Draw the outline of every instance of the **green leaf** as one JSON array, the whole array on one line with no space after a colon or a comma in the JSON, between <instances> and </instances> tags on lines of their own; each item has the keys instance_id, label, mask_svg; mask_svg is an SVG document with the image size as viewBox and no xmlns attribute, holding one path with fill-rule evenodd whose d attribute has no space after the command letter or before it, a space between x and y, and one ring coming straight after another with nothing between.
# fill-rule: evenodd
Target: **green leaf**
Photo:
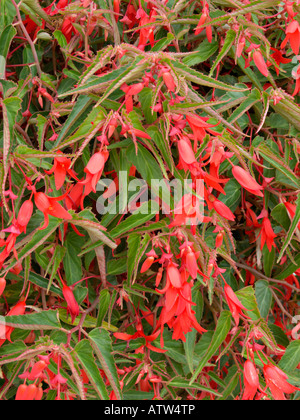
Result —
<instances>
[{"instance_id":1,"label":"green leaf","mask_svg":"<svg viewBox=\"0 0 300 420\"><path fill-rule=\"evenodd\" d=\"M214 71L218 65L222 60L224 57L228 52L233 45L236 37L237 36L236 31L230 29L230 30L227 31L223 46L210 70L209 76L212 76L214 72Z\"/></svg>"},{"instance_id":2,"label":"green leaf","mask_svg":"<svg viewBox=\"0 0 300 420\"><path fill-rule=\"evenodd\" d=\"M214 79L206 75L194 70L187 66L183 64L173 60L171 62L179 75L184 76L188 80L196 84L222 90L229 91L234 91L238 92L247 91L248 89L238 87L229 85L225 83Z\"/></svg>"},{"instance_id":3,"label":"green leaf","mask_svg":"<svg viewBox=\"0 0 300 420\"><path fill-rule=\"evenodd\" d=\"M211 344L200 362L199 366L194 373L189 383L193 384L208 362L214 355L218 350L226 338L230 330L231 326L231 313L228 311L223 311L220 316L217 325L216 329L212 338Z\"/></svg>"},{"instance_id":4,"label":"green leaf","mask_svg":"<svg viewBox=\"0 0 300 420\"><path fill-rule=\"evenodd\" d=\"M67 236L64 245L66 251L63 259L63 263L66 276L66 281L69 286L74 284L82 279L82 263L81 259L78 255L84 242L82 240L75 232L70 232Z\"/></svg>"},{"instance_id":5,"label":"green leaf","mask_svg":"<svg viewBox=\"0 0 300 420\"><path fill-rule=\"evenodd\" d=\"M280 261L284 254L291 241L294 234L297 228L300 221L300 197L298 196L296 203L296 210L295 215L293 219L289 230L285 238L285 240L280 252L278 259L278 263Z\"/></svg>"},{"instance_id":6,"label":"green leaf","mask_svg":"<svg viewBox=\"0 0 300 420\"><path fill-rule=\"evenodd\" d=\"M99 307L97 321L96 327L101 327L109 308L110 304L111 296L109 290L105 289L103 289L100 293L99 302L98 309Z\"/></svg>"},{"instance_id":7,"label":"green leaf","mask_svg":"<svg viewBox=\"0 0 300 420\"><path fill-rule=\"evenodd\" d=\"M113 355L112 342L110 336L108 332L102 329L95 329L89 333L89 339L91 342L93 348L109 381L111 386L115 393L117 399L121 399L122 397L121 389L119 379L115 362Z\"/></svg>"},{"instance_id":8,"label":"green leaf","mask_svg":"<svg viewBox=\"0 0 300 420\"><path fill-rule=\"evenodd\" d=\"M262 318L261 317L258 307L257 303L254 289L250 286L239 290L235 293L243 305L248 309L247 314L250 318L254 320L258 320Z\"/></svg>"},{"instance_id":9,"label":"green leaf","mask_svg":"<svg viewBox=\"0 0 300 420\"><path fill-rule=\"evenodd\" d=\"M206 38L199 46L196 50L191 53L187 56L182 59L183 63L189 67L194 66L206 61L217 51L219 47L219 43L218 42L214 40L210 43Z\"/></svg>"},{"instance_id":10,"label":"green leaf","mask_svg":"<svg viewBox=\"0 0 300 420\"><path fill-rule=\"evenodd\" d=\"M12 316L7 316L0 319L0 324L2 324L13 327L18 329L33 330L47 330L60 329L61 327L59 320L58 311L52 310L43 311L38 313L34 313L26 315Z\"/></svg>"},{"instance_id":11,"label":"green leaf","mask_svg":"<svg viewBox=\"0 0 300 420\"><path fill-rule=\"evenodd\" d=\"M122 222L110 232L111 237L118 238L127 233L132 229L139 226L143 225L147 222L154 218L159 210L159 205L154 201L149 201L151 202L146 202L141 205L140 208L125 220Z\"/></svg>"},{"instance_id":12,"label":"green leaf","mask_svg":"<svg viewBox=\"0 0 300 420\"><path fill-rule=\"evenodd\" d=\"M282 203L281 203L276 206L273 209L271 213L272 218L287 231L289 230L291 223L287 210L284 204Z\"/></svg>"},{"instance_id":13,"label":"green leaf","mask_svg":"<svg viewBox=\"0 0 300 420\"><path fill-rule=\"evenodd\" d=\"M275 261L276 256L276 252L274 247L273 246L271 253L266 245L265 247L264 245L263 254L263 263L265 274L267 277L271 277Z\"/></svg>"},{"instance_id":14,"label":"green leaf","mask_svg":"<svg viewBox=\"0 0 300 420\"><path fill-rule=\"evenodd\" d=\"M106 387L100 374L99 369L95 362L93 350L89 341L85 339L79 342L75 348L74 351L76 357L80 362L85 372L88 376L91 383L99 396L101 400L109 400L109 396Z\"/></svg>"},{"instance_id":15,"label":"green leaf","mask_svg":"<svg viewBox=\"0 0 300 420\"><path fill-rule=\"evenodd\" d=\"M24 258L31 254L47 240L52 234L58 228L62 222L62 220L49 215L49 223L48 227L42 230L35 230L32 236L28 242L18 251L18 260L14 258L8 261L8 266L6 266L5 271L9 271L18 264L22 262Z\"/></svg>"},{"instance_id":16,"label":"green leaf","mask_svg":"<svg viewBox=\"0 0 300 420\"><path fill-rule=\"evenodd\" d=\"M6 64L6 60L10 45L13 39L17 32L15 28L12 25L5 27L3 31L0 36L0 79L5 79Z\"/></svg>"},{"instance_id":17,"label":"green leaf","mask_svg":"<svg viewBox=\"0 0 300 420\"><path fill-rule=\"evenodd\" d=\"M287 373L291 373L295 371L297 367L300 363L300 340L296 340L291 343L290 344L287 348L279 363L279 367Z\"/></svg>"},{"instance_id":18,"label":"green leaf","mask_svg":"<svg viewBox=\"0 0 300 420\"><path fill-rule=\"evenodd\" d=\"M255 283L255 293L258 306L260 313L263 318L267 318L268 315L271 308L272 300L272 292L267 281L263 280L260 280Z\"/></svg>"},{"instance_id":19,"label":"green leaf","mask_svg":"<svg viewBox=\"0 0 300 420\"><path fill-rule=\"evenodd\" d=\"M208 387L203 386L197 383L190 384L188 380L184 379L185 378L176 377L169 382L168 381L167 386L176 387L174 388L190 389L194 389L198 391L205 392L214 395L218 397L222 397L222 395L216 391Z\"/></svg>"}]
</instances>

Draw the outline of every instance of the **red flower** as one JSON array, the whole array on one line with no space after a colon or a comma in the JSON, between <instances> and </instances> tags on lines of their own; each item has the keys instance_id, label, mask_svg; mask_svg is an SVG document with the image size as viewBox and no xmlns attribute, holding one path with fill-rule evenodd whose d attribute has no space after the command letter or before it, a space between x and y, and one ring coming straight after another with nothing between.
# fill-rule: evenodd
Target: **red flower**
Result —
<instances>
[{"instance_id":1,"label":"red flower","mask_svg":"<svg viewBox=\"0 0 300 420\"><path fill-rule=\"evenodd\" d=\"M253 400L258 390L259 386L259 377L255 366L253 362L249 360L248 359L245 363L244 368L244 382L245 388L244 393L242 399L245 400Z\"/></svg>"},{"instance_id":2,"label":"red flower","mask_svg":"<svg viewBox=\"0 0 300 420\"><path fill-rule=\"evenodd\" d=\"M0 296L2 295L4 291L6 286L6 282L5 278L0 278Z\"/></svg>"},{"instance_id":3,"label":"red flower","mask_svg":"<svg viewBox=\"0 0 300 420\"><path fill-rule=\"evenodd\" d=\"M256 66L261 73L266 77L268 77L269 73L267 65L260 50L259 49L255 49L253 53L253 59Z\"/></svg>"},{"instance_id":4,"label":"red flower","mask_svg":"<svg viewBox=\"0 0 300 420\"><path fill-rule=\"evenodd\" d=\"M299 21L293 20L294 21L290 22L286 29L286 37L284 41L282 42L281 47L282 49L285 48L289 40L292 49L295 55L299 55L300 43L300 26L298 22Z\"/></svg>"},{"instance_id":5,"label":"red flower","mask_svg":"<svg viewBox=\"0 0 300 420\"><path fill-rule=\"evenodd\" d=\"M283 57L283 53L280 50L273 48L270 49L274 51L271 55L271 57L275 60L279 67L281 63L282 64L287 64L291 62L293 60ZM279 76L280 70L281 69L277 68L275 69L278 76ZM272 65L271 63L268 65Z\"/></svg>"},{"instance_id":6,"label":"red flower","mask_svg":"<svg viewBox=\"0 0 300 420\"><path fill-rule=\"evenodd\" d=\"M239 300L231 287L227 284L225 284L224 288L226 300L228 304L230 310L232 314L235 321L237 327L239 324L239 319L240 315L244 315L241 310L248 310L242 304Z\"/></svg>"},{"instance_id":7,"label":"red flower","mask_svg":"<svg viewBox=\"0 0 300 420\"><path fill-rule=\"evenodd\" d=\"M49 175L50 175L54 173L55 183L56 189L58 190L63 186L67 174L76 179L76 175L74 171L70 169L71 163L71 159L64 157L56 157L54 160L54 164L51 170L49 171L44 171ZM57 152L60 153L62 152Z\"/></svg>"},{"instance_id":8,"label":"red flower","mask_svg":"<svg viewBox=\"0 0 300 420\"><path fill-rule=\"evenodd\" d=\"M197 35L201 33L204 28L203 25L208 22L210 21L209 12L209 6L207 2L205 1L204 0L204 4L201 17L198 24L196 29L195 30L195 35ZM207 38L210 43L212 42L212 27L210 26L206 26L206 32Z\"/></svg>"},{"instance_id":9,"label":"red flower","mask_svg":"<svg viewBox=\"0 0 300 420\"><path fill-rule=\"evenodd\" d=\"M13 316L24 315L25 313L26 306L26 302L24 301L19 301L7 314L6 316ZM5 330L4 328L5 334L5 338L0 339L0 348L6 340L10 341L11 343L11 335L14 330L14 328L10 326L5 326ZM2 329L0 324L1 333L2 332Z\"/></svg>"},{"instance_id":10,"label":"red flower","mask_svg":"<svg viewBox=\"0 0 300 420\"><path fill-rule=\"evenodd\" d=\"M20 232L22 232L26 233L26 228L32 216L33 210L33 204L31 200L26 200L22 205L19 211L19 212L17 220L17 224L19 228Z\"/></svg>"},{"instance_id":11,"label":"red flower","mask_svg":"<svg viewBox=\"0 0 300 420\"><path fill-rule=\"evenodd\" d=\"M277 248L276 247L274 240L277 236L274 232L270 221L268 217L268 214L266 210L264 210L261 215L258 219L263 218L262 228L260 233L261 237L261 248L262 250L266 242L269 252L271 252L273 247Z\"/></svg>"},{"instance_id":12,"label":"red flower","mask_svg":"<svg viewBox=\"0 0 300 420\"><path fill-rule=\"evenodd\" d=\"M67 311L71 316L72 323L74 323L74 321L79 314L79 306L72 291L70 287L68 286L63 282L62 281L63 285L62 292L67 304Z\"/></svg>"},{"instance_id":13,"label":"red flower","mask_svg":"<svg viewBox=\"0 0 300 420\"><path fill-rule=\"evenodd\" d=\"M270 390L275 400L286 400L285 394L291 394L295 392L300 389L292 385L287 382L288 376L281 370L276 366L269 364L265 365L263 370L266 383Z\"/></svg>"},{"instance_id":14,"label":"red flower","mask_svg":"<svg viewBox=\"0 0 300 420\"><path fill-rule=\"evenodd\" d=\"M80 184L85 185L85 189L84 193L83 198L90 194L91 191L96 192L96 188L97 184L101 177L104 169L105 164L109 157L109 152L105 150L95 153L91 158L83 172L87 173L85 181L81 181Z\"/></svg>"},{"instance_id":15,"label":"red flower","mask_svg":"<svg viewBox=\"0 0 300 420\"><path fill-rule=\"evenodd\" d=\"M246 171L242 168L238 166L233 166L233 170L232 171L233 175L242 187L251 193L260 197L263 197L263 192L262 194L263 187L259 185L251 175Z\"/></svg>"},{"instance_id":16,"label":"red flower","mask_svg":"<svg viewBox=\"0 0 300 420\"><path fill-rule=\"evenodd\" d=\"M147 258L143 264L141 269L141 273L144 273L150 269L153 264L155 260L158 256L156 254L154 250L151 250L150 252L146 254L148 258Z\"/></svg>"},{"instance_id":17,"label":"red flower","mask_svg":"<svg viewBox=\"0 0 300 420\"><path fill-rule=\"evenodd\" d=\"M40 192L34 194L35 203L37 207L44 215L45 220L43 225L39 228L40 230L44 229L48 226L49 222L49 215L62 219L67 220L71 220L72 216L57 202L65 198L66 194L62 196L58 197L50 197L45 194Z\"/></svg>"},{"instance_id":18,"label":"red flower","mask_svg":"<svg viewBox=\"0 0 300 420\"><path fill-rule=\"evenodd\" d=\"M206 122L210 118L197 116L187 115L186 118L193 132L195 143L194 150L197 151L197 145L199 141L201 144L207 132L213 135L217 136L221 134L210 129L215 126L219 125L219 123L215 124L210 124Z\"/></svg>"},{"instance_id":19,"label":"red flower","mask_svg":"<svg viewBox=\"0 0 300 420\"><path fill-rule=\"evenodd\" d=\"M209 210L213 209L222 217L230 221L235 221L235 216L231 211L224 203L217 199L214 195L210 194L205 194L208 195L206 201L208 205Z\"/></svg>"}]
</instances>

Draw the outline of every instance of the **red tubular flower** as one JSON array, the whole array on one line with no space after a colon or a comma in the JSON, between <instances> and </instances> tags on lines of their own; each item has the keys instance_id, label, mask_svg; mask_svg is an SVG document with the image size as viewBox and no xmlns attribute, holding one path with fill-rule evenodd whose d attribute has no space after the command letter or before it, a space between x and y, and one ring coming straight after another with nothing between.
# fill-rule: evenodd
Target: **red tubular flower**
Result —
<instances>
[{"instance_id":1,"label":"red tubular flower","mask_svg":"<svg viewBox=\"0 0 300 420\"><path fill-rule=\"evenodd\" d=\"M44 215L45 220L43 225L39 228L40 230L44 229L48 226L49 222L49 215L62 219L67 220L71 220L72 216L57 202L65 198L66 194L62 196L58 197L50 197L45 194L40 192L34 194L35 203L37 207Z\"/></svg>"},{"instance_id":2,"label":"red tubular flower","mask_svg":"<svg viewBox=\"0 0 300 420\"><path fill-rule=\"evenodd\" d=\"M33 381L42 376L43 372L47 366L47 364L45 361L41 360L37 362L36 362L32 368L30 373L28 376L28 380Z\"/></svg>"},{"instance_id":3,"label":"red tubular flower","mask_svg":"<svg viewBox=\"0 0 300 420\"><path fill-rule=\"evenodd\" d=\"M54 160L54 164L51 170L49 171L44 171L49 175L54 174L55 182L56 189L59 190L63 185L65 181L66 175L68 174L73 178L77 179L76 176L75 172L71 169L70 170L71 162L72 164L71 159L64 157L56 157Z\"/></svg>"},{"instance_id":4,"label":"red tubular flower","mask_svg":"<svg viewBox=\"0 0 300 420\"><path fill-rule=\"evenodd\" d=\"M253 362L249 360L248 359L245 363L244 368L244 382L245 388L244 393L242 399L245 400L253 400L256 394L259 387L259 377L255 366Z\"/></svg>"},{"instance_id":5,"label":"red tubular flower","mask_svg":"<svg viewBox=\"0 0 300 420\"><path fill-rule=\"evenodd\" d=\"M26 304L25 300L23 300L19 302L7 313L7 316L19 315L23 315L25 314ZM7 340L11 342L11 341L10 337L14 329L13 327L6 327L5 332L5 336Z\"/></svg>"},{"instance_id":6,"label":"red tubular flower","mask_svg":"<svg viewBox=\"0 0 300 420\"><path fill-rule=\"evenodd\" d=\"M207 202L209 209L213 208L220 216L230 221L235 221L235 216L231 211L226 205L211 194L207 196L209 197L208 198Z\"/></svg>"},{"instance_id":7,"label":"red tubular flower","mask_svg":"<svg viewBox=\"0 0 300 420\"><path fill-rule=\"evenodd\" d=\"M298 22L299 21L294 20L289 23L289 24L286 29L286 37L284 41L282 42L281 47L282 49L286 47L287 43L290 42L290 45L295 55L299 55L300 45L300 26Z\"/></svg>"},{"instance_id":8,"label":"red tubular flower","mask_svg":"<svg viewBox=\"0 0 300 420\"><path fill-rule=\"evenodd\" d=\"M144 273L150 269L156 258L158 258L158 257L153 249L150 252L146 254L148 258L147 258L143 264L141 269L141 273Z\"/></svg>"},{"instance_id":9,"label":"red tubular flower","mask_svg":"<svg viewBox=\"0 0 300 420\"><path fill-rule=\"evenodd\" d=\"M263 219L262 227L260 235L261 235L261 248L262 250L264 246L266 243L269 251L270 252L271 252L273 247L277 248L276 247L274 240L277 236L274 232L270 221L268 217L268 214L266 210L264 210L261 216Z\"/></svg>"},{"instance_id":10,"label":"red tubular flower","mask_svg":"<svg viewBox=\"0 0 300 420\"><path fill-rule=\"evenodd\" d=\"M6 286L6 282L5 278L0 278L0 296L2 295L4 291Z\"/></svg>"},{"instance_id":11,"label":"red tubular flower","mask_svg":"<svg viewBox=\"0 0 300 420\"><path fill-rule=\"evenodd\" d=\"M76 300L72 290L70 289L71 288L64 283L63 282L63 287L62 289L63 295L66 301L67 305L67 311L71 316L72 323L74 323L74 321L79 314L79 306Z\"/></svg>"},{"instance_id":12,"label":"red tubular flower","mask_svg":"<svg viewBox=\"0 0 300 420\"><path fill-rule=\"evenodd\" d=\"M246 171L242 168L238 166L233 166L232 172L234 177L239 183L242 187L251 193L260 197L263 197L263 192L262 194L263 187L259 185L251 175Z\"/></svg>"},{"instance_id":13,"label":"red tubular flower","mask_svg":"<svg viewBox=\"0 0 300 420\"><path fill-rule=\"evenodd\" d=\"M274 51L271 55L271 56L275 61L278 65L279 67L280 65L281 64L287 64L291 62L293 60L284 57L282 52L280 50L273 48L270 49L273 51ZM279 76L280 72L280 70L281 69L277 68L275 69L278 76ZM272 65L271 63L268 65Z\"/></svg>"},{"instance_id":14,"label":"red tubular flower","mask_svg":"<svg viewBox=\"0 0 300 420\"><path fill-rule=\"evenodd\" d=\"M218 125L220 123L214 124L210 124L206 122L210 118L197 116L187 115L186 118L193 132L194 137L195 141L195 146L194 150L196 151L197 149L197 143L200 142L201 144L207 132L213 135L217 136L221 133L216 132L210 129Z\"/></svg>"},{"instance_id":15,"label":"red tubular flower","mask_svg":"<svg viewBox=\"0 0 300 420\"><path fill-rule=\"evenodd\" d=\"M91 158L84 170L85 174L86 172L86 177L85 181L81 181L80 184L85 185L85 189L83 199L92 192L90 191L96 192L96 188L97 184L101 177L104 169L105 164L109 157L109 152L105 150L95 153Z\"/></svg>"},{"instance_id":16,"label":"red tubular flower","mask_svg":"<svg viewBox=\"0 0 300 420\"><path fill-rule=\"evenodd\" d=\"M24 384L18 387L17 393L15 398L16 402L18 399L18 401L22 400L26 400L27 390L28 386Z\"/></svg>"},{"instance_id":17,"label":"red tubular flower","mask_svg":"<svg viewBox=\"0 0 300 420\"><path fill-rule=\"evenodd\" d=\"M267 65L260 50L258 49L253 51L253 59L256 66L261 73L266 77L268 77L269 73Z\"/></svg>"},{"instance_id":18,"label":"red tubular flower","mask_svg":"<svg viewBox=\"0 0 300 420\"><path fill-rule=\"evenodd\" d=\"M20 232L22 232L26 233L26 228L32 216L33 210L33 204L31 200L26 200L22 205L19 211L19 212L17 220L17 224L19 228Z\"/></svg>"},{"instance_id":19,"label":"red tubular flower","mask_svg":"<svg viewBox=\"0 0 300 420\"><path fill-rule=\"evenodd\" d=\"M170 92L175 92L176 90L176 85L173 77L170 72L164 72L163 75L163 79L165 84Z\"/></svg>"},{"instance_id":20,"label":"red tubular flower","mask_svg":"<svg viewBox=\"0 0 300 420\"><path fill-rule=\"evenodd\" d=\"M209 6L207 2L205 1L204 0L204 4L201 17L198 24L196 29L195 30L195 35L197 35L201 33L204 28L203 25L208 22L210 21L209 12ZM212 30L211 26L206 26L206 32L207 38L210 43L212 42Z\"/></svg>"},{"instance_id":21,"label":"red tubular flower","mask_svg":"<svg viewBox=\"0 0 300 420\"><path fill-rule=\"evenodd\" d=\"M232 314L235 321L237 327L239 324L239 319L240 315L244 315L241 310L248 310L242 304L239 300L231 287L227 284L225 284L224 289L226 300L228 304L230 311Z\"/></svg>"},{"instance_id":22,"label":"red tubular flower","mask_svg":"<svg viewBox=\"0 0 300 420\"><path fill-rule=\"evenodd\" d=\"M292 385L287 382L288 376L281 370L276 366L269 364L265 365L263 370L266 383L270 390L275 400L286 400L285 394L291 394L295 392L300 389Z\"/></svg>"},{"instance_id":23,"label":"red tubular flower","mask_svg":"<svg viewBox=\"0 0 300 420\"><path fill-rule=\"evenodd\" d=\"M115 14L116 12L115 17L116 21L118 22L119 18L120 8L120 0L114 0L113 4L114 10Z\"/></svg>"}]
</instances>

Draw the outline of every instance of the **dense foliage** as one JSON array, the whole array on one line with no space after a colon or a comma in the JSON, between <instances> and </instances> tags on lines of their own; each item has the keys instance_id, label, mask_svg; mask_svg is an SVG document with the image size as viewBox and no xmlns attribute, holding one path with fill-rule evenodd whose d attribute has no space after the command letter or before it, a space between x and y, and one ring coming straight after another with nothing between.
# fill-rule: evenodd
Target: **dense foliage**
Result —
<instances>
[{"instance_id":1,"label":"dense foliage","mask_svg":"<svg viewBox=\"0 0 300 420\"><path fill-rule=\"evenodd\" d=\"M1 200L0 265L0 400L189 399L299 399L300 375L299 309L300 243L299 157L300 153L300 54L300 0L113 0L0 0L0 178Z\"/></svg>"}]
</instances>

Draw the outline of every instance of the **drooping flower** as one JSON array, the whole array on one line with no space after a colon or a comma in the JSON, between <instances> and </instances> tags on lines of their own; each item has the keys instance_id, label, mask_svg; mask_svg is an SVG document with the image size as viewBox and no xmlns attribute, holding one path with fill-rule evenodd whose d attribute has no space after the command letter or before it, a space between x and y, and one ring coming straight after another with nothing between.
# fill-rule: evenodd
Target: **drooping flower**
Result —
<instances>
[{"instance_id":1,"label":"drooping flower","mask_svg":"<svg viewBox=\"0 0 300 420\"><path fill-rule=\"evenodd\" d=\"M261 52L259 49L257 49L253 51L253 55L252 56L255 64L259 71L266 77L268 77L269 73L269 71L267 65Z\"/></svg>"},{"instance_id":2,"label":"drooping flower","mask_svg":"<svg viewBox=\"0 0 300 420\"><path fill-rule=\"evenodd\" d=\"M271 222L269 219L267 210L263 210L261 214L258 218L258 219L263 218L262 226L260 234L261 236L261 248L262 250L264 246L266 243L269 251L270 252L271 252L273 247L277 248L276 247L274 240L277 236L274 232L272 227Z\"/></svg>"},{"instance_id":3,"label":"drooping flower","mask_svg":"<svg viewBox=\"0 0 300 420\"><path fill-rule=\"evenodd\" d=\"M262 194L263 187L259 185L256 181L247 171L242 168L238 166L233 166L232 172L234 177L239 183L242 187L251 193L260 197L263 197L263 192Z\"/></svg>"},{"instance_id":4,"label":"drooping flower","mask_svg":"<svg viewBox=\"0 0 300 420\"><path fill-rule=\"evenodd\" d=\"M211 194L207 194L207 200L206 200L209 210L213 209L222 217L230 221L235 221L235 216L227 206L213 195Z\"/></svg>"},{"instance_id":5,"label":"drooping flower","mask_svg":"<svg viewBox=\"0 0 300 420\"><path fill-rule=\"evenodd\" d=\"M259 377L255 366L253 362L249 360L247 360L244 365L244 387L245 385L244 393L242 399L245 400L253 400L258 390L259 386Z\"/></svg>"},{"instance_id":6,"label":"drooping flower","mask_svg":"<svg viewBox=\"0 0 300 420\"><path fill-rule=\"evenodd\" d=\"M266 383L270 390L275 400L286 400L285 394L291 394L295 392L300 389L292 385L288 381L288 376L280 369L277 366L270 364L265 365L263 370Z\"/></svg>"},{"instance_id":7,"label":"drooping flower","mask_svg":"<svg viewBox=\"0 0 300 420\"><path fill-rule=\"evenodd\" d=\"M17 224L19 228L20 232L22 232L26 233L26 228L32 216L33 210L33 204L31 200L26 200L22 205L19 211L17 219Z\"/></svg>"},{"instance_id":8,"label":"drooping flower","mask_svg":"<svg viewBox=\"0 0 300 420\"><path fill-rule=\"evenodd\" d=\"M294 20L289 23L289 24L286 29L286 37L284 41L283 41L281 45L281 49L285 48L288 42L290 42L290 45L295 55L299 55L300 45L300 26L298 22L299 21Z\"/></svg>"},{"instance_id":9,"label":"drooping flower","mask_svg":"<svg viewBox=\"0 0 300 420\"><path fill-rule=\"evenodd\" d=\"M237 297L232 288L227 284L225 284L224 289L226 300L228 304L230 311L231 312L237 326L239 325L239 321L240 315L246 316L242 313L243 309L247 311L247 308L245 308Z\"/></svg>"},{"instance_id":10,"label":"drooping flower","mask_svg":"<svg viewBox=\"0 0 300 420\"><path fill-rule=\"evenodd\" d=\"M57 202L60 201L66 197L67 193L62 196L58 197L48 197L45 193L39 192L34 194L35 203L37 207L44 215L45 219L43 225L39 228L40 230L44 229L48 226L49 222L49 215L62 219L67 220L71 220L72 216Z\"/></svg>"},{"instance_id":11,"label":"drooping flower","mask_svg":"<svg viewBox=\"0 0 300 420\"><path fill-rule=\"evenodd\" d=\"M150 269L154 262L156 258L159 258L153 249L148 253L146 254L148 258L146 259L141 268L141 273L144 273Z\"/></svg>"},{"instance_id":12,"label":"drooping flower","mask_svg":"<svg viewBox=\"0 0 300 420\"><path fill-rule=\"evenodd\" d=\"M271 55L271 56L280 67L280 64L287 64L291 62L293 60L284 57L282 51L274 48L271 48L272 51L274 51ZM280 69L276 67L275 71L279 77L280 72ZM272 65L272 63L270 63L267 65Z\"/></svg>"},{"instance_id":13,"label":"drooping flower","mask_svg":"<svg viewBox=\"0 0 300 420\"><path fill-rule=\"evenodd\" d=\"M69 174L72 178L77 179L75 172L71 169L70 168L72 162L70 158L64 157L59 156L54 158L54 164L51 170L47 171L44 171L49 175L54 174L55 181L55 185L57 190L61 189L65 181L66 175Z\"/></svg>"},{"instance_id":14,"label":"drooping flower","mask_svg":"<svg viewBox=\"0 0 300 420\"><path fill-rule=\"evenodd\" d=\"M210 118L191 115L187 115L186 118L193 132L195 142L194 149L195 153L197 150L198 141L201 144L206 134L209 133L213 135L217 136L221 133L219 133L210 129L212 128L218 125L219 125L219 123L215 124L211 124L207 122Z\"/></svg>"},{"instance_id":15,"label":"drooping flower","mask_svg":"<svg viewBox=\"0 0 300 420\"><path fill-rule=\"evenodd\" d=\"M197 26L195 30L195 35L197 35L201 33L204 28L203 25L211 20L209 14L209 6L207 2L205 0L204 3L201 17ZM212 27L209 25L207 25L206 28L206 32L207 38L210 43L212 42Z\"/></svg>"},{"instance_id":16,"label":"drooping flower","mask_svg":"<svg viewBox=\"0 0 300 420\"><path fill-rule=\"evenodd\" d=\"M4 291L6 286L6 282L5 278L1 277L0 280L0 296L2 295Z\"/></svg>"},{"instance_id":17,"label":"drooping flower","mask_svg":"<svg viewBox=\"0 0 300 420\"><path fill-rule=\"evenodd\" d=\"M26 302L23 300L21 300L12 308L10 310L7 314L7 316L13 316L24 315L25 313L26 306ZM14 330L14 328L10 326L5 326L4 333L6 338L2 338L3 334L0 334L1 337L0 342L0 348L3 344L7 340L11 342L11 335ZM2 333L2 329L0 324L1 331Z\"/></svg>"},{"instance_id":18,"label":"drooping flower","mask_svg":"<svg viewBox=\"0 0 300 420\"><path fill-rule=\"evenodd\" d=\"M79 314L79 306L76 300L73 292L70 287L63 282L62 281L63 285L62 292L67 304L67 311L71 316L72 324L75 320Z\"/></svg>"},{"instance_id":19,"label":"drooping flower","mask_svg":"<svg viewBox=\"0 0 300 420\"><path fill-rule=\"evenodd\" d=\"M105 150L95 153L91 158L84 170L86 174L86 179L79 183L85 186L84 194L82 199L91 193L91 191L96 192L96 186L102 175L106 161L107 161L109 156L109 152Z\"/></svg>"}]
</instances>

